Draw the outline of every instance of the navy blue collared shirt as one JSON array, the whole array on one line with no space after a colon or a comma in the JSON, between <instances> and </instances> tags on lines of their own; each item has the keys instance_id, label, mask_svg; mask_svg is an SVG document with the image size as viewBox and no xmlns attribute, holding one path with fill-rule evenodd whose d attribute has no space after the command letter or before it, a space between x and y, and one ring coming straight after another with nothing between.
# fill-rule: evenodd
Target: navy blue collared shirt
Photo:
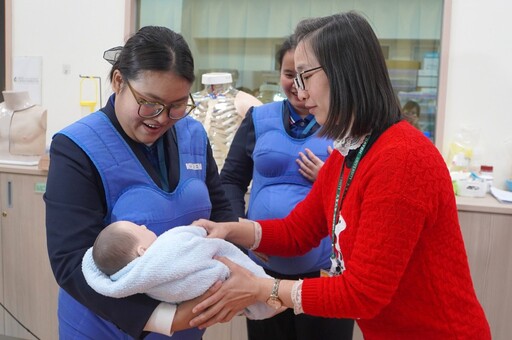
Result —
<instances>
[{"instance_id":1,"label":"navy blue collared shirt","mask_svg":"<svg viewBox=\"0 0 512 340\"><path fill-rule=\"evenodd\" d=\"M304 138L309 136L319 129L319 125L316 121L314 115L310 114L303 118L298 114L293 106L287 100L284 102L289 114L289 133L291 137L298 138Z\"/></svg>"}]
</instances>

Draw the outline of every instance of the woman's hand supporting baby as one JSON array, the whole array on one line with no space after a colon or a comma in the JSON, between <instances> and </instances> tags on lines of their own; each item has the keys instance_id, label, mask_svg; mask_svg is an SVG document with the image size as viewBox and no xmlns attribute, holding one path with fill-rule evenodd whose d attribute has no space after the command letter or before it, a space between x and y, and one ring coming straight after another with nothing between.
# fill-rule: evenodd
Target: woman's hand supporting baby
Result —
<instances>
[{"instance_id":1,"label":"woman's hand supporting baby","mask_svg":"<svg viewBox=\"0 0 512 340\"><path fill-rule=\"evenodd\" d=\"M249 271L224 257L215 258L229 267L231 273L229 277L216 292L195 306L192 311L195 314L200 314L190 321L190 326L197 327L201 329L208 327L219 322L223 323L228 322L235 316L240 314L248 306L260 301L264 301L272 290L273 280L269 278L258 278Z\"/></svg>"}]
</instances>

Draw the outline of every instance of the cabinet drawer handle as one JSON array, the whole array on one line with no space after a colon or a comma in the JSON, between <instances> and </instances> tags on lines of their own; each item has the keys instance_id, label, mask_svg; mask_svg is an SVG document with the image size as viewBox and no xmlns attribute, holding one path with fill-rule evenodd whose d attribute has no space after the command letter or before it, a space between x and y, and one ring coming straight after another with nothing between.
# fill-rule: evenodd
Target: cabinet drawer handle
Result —
<instances>
[{"instance_id":1,"label":"cabinet drawer handle","mask_svg":"<svg viewBox=\"0 0 512 340\"><path fill-rule=\"evenodd\" d=\"M8 208L12 208L12 181L8 181L7 184L7 206Z\"/></svg>"},{"instance_id":2,"label":"cabinet drawer handle","mask_svg":"<svg viewBox=\"0 0 512 340\"><path fill-rule=\"evenodd\" d=\"M7 214L4 210L2 213L2 217L7 217Z\"/></svg>"}]
</instances>

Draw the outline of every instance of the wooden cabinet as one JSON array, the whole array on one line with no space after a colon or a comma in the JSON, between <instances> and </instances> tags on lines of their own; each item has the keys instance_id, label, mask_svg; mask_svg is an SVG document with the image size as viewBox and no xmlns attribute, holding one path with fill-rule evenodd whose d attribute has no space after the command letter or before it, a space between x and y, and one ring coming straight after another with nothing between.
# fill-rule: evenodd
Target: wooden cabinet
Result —
<instances>
[{"instance_id":1,"label":"wooden cabinet","mask_svg":"<svg viewBox=\"0 0 512 340\"><path fill-rule=\"evenodd\" d=\"M460 218L461 226L465 241L474 285L479 299L484 309L491 328L493 339L509 339L512 332L510 321L512 314L512 249L510 245L512 238L512 215L506 215L475 212L460 212Z\"/></svg>"},{"instance_id":2,"label":"wooden cabinet","mask_svg":"<svg viewBox=\"0 0 512 340\"><path fill-rule=\"evenodd\" d=\"M40 339L57 339L57 294L58 288L50 268L46 244L45 219L45 209L42 197L46 184L45 172L25 167L16 167L0 166L0 185L1 237L0 241L2 277L0 284L2 303L20 322ZM2 312L3 322L2 334L20 338L33 339L35 338L7 313Z\"/></svg>"},{"instance_id":3,"label":"wooden cabinet","mask_svg":"<svg viewBox=\"0 0 512 340\"><path fill-rule=\"evenodd\" d=\"M512 311L512 205L500 204L491 196L483 198L470 198L458 197L457 201L459 213L459 218L467 252L472 278L478 298L484 309L491 328L492 338L496 340L510 339L512 332L512 325L510 321Z\"/></svg>"}]
</instances>

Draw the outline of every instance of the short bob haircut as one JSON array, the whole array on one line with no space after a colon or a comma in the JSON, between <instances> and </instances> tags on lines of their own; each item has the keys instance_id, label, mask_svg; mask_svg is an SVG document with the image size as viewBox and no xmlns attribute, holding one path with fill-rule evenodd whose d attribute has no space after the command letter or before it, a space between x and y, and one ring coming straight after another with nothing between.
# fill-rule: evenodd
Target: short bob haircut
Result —
<instances>
[{"instance_id":1,"label":"short bob haircut","mask_svg":"<svg viewBox=\"0 0 512 340\"><path fill-rule=\"evenodd\" d=\"M111 81L115 70L119 70L124 79L131 80L135 80L139 78L140 74L146 71L150 71L165 72L170 71L188 81L192 84L195 80L194 69L194 61L191 52L187 43L181 34L177 33L166 27L154 26L144 26L131 37L127 41L114 60L109 77Z\"/></svg>"},{"instance_id":2,"label":"short bob haircut","mask_svg":"<svg viewBox=\"0 0 512 340\"><path fill-rule=\"evenodd\" d=\"M295 31L297 42L302 42L309 46L322 67L329 81L330 93L330 104L328 117L325 124L320 131L321 135L337 140L347 136L360 137L368 133L381 133L400 119L400 104L393 90L379 41L367 20L353 11L323 17L306 19L298 24Z\"/></svg>"}]
</instances>

